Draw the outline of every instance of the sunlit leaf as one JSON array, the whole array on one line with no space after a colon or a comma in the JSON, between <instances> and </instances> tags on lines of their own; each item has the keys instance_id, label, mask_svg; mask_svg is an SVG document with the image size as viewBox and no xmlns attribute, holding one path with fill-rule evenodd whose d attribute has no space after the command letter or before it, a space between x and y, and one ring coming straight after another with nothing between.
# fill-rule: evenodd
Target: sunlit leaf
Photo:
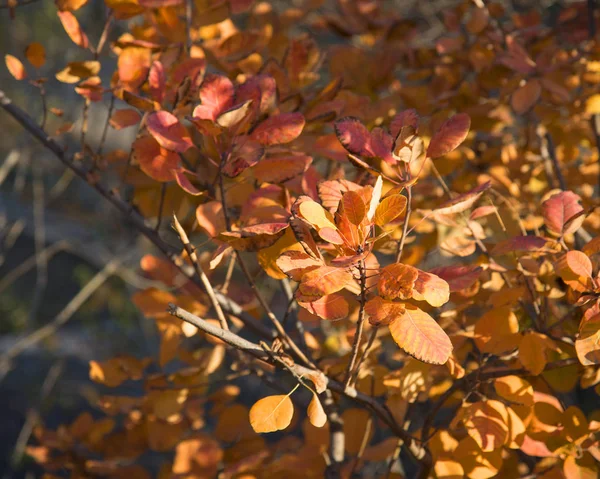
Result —
<instances>
[{"instance_id":1,"label":"sunlit leaf","mask_svg":"<svg viewBox=\"0 0 600 479\"><path fill-rule=\"evenodd\" d=\"M407 201L406 197L400 194L396 194L384 198L377 207L374 217L375 224L382 227L387 225L402 215L406 209Z\"/></svg>"},{"instance_id":2,"label":"sunlit leaf","mask_svg":"<svg viewBox=\"0 0 600 479\"><path fill-rule=\"evenodd\" d=\"M88 48L89 44L89 41L87 36L82 29L76 17L69 11L59 11L57 12L60 22L62 23L63 27L70 38L75 44L83 48Z\"/></svg>"},{"instance_id":3,"label":"sunlit leaf","mask_svg":"<svg viewBox=\"0 0 600 479\"><path fill-rule=\"evenodd\" d=\"M320 401L318 396L314 393L312 399L310 402L307 410L307 414L310 421L313 426L320 428L324 426L327 421L327 416Z\"/></svg>"},{"instance_id":4,"label":"sunlit leaf","mask_svg":"<svg viewBox=\"0 0 600 479\"><path fill-rule=\"evenodd\" d=\"M412 297L415 283L419 275L419 271L414 267L401 263L397 263L386 266L380 271L380 275L377 286L381 296L387 299L408 299Z\"/></svg>"},{"instance_id":5,"label":"sunlit leaf","mask_svg":"<svg viewBox=\"0 0 600 479\"><path fill-rule=\"evenodd\" d=\"M294 412L293 403L288 395L273 395L261 399L254 404L250 410L249 415L250 423L255 432L262 433L273 432L287 428L291 422Z\"/></svg>"},{"instance_id":6,"label":"sunlit leaf","mask_svg":"<svg viewBox=\"0 0 600 479\"><path fill-rule=\"evenodd\" d=\"M25 69L21 61L12 55L6 54L5 57L5 61L7 68L12 76L17 80L22 80L26 78L27 74Z\"/></svg>"},{"instance_id":7,"label":"sunlit leaf","mask_svg":"<svg viewBox=\"0 0 600 479\"><path fill-rule=\"evenodd\" d=\"M583 221L583 217L578 218L578 220L568 224L569 220L575 217L583 211L583 207L579 203L581 198L576 194L570 191L563 191L552 196L542 203L542 210L545 223L549 231L557 235L563 235L575 232L581 225Z\"/></svg>"},{"instance_id":8,"label":"sunlit leaf","mask_svg":"<svg viewBox=\"0 0 600 479\"><path fill-rule=\"evenodd\" d=\"M404 351L422 361L434 364L444 364L448 359L453 349L452 344L448 336L445 332L431 316L417 307L407 304L405 312L402 316L389 324L389 328L393 339Z\"/></svg>"}]
</instances>

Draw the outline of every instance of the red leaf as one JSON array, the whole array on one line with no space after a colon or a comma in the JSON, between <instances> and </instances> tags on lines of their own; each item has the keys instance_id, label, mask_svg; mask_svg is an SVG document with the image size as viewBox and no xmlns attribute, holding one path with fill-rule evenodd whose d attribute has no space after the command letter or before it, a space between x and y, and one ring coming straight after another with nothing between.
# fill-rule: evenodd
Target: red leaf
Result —
<instances>
[{"instance_id":1,"label":"red leaf","mask_svg":"<svg viewBox=\"0 0 600 479\"><path fill-rule=\"evenodd\" d=\"M409 109L401 112L395 115L392 120L390 126L390 131L393 138L397 137L403 127L408 126L416 130L418 127L419 117L415 109Z\"/></svg>"},{"instance_id":2,"label":"red leaf","mask_svg":"<svg viewBox=\"0 0 600 479\"><path fill-rule=\"evenodd\" d=\"M466 138L469 131L471 121L469 116L464 113L459 113L447 120L433 136L428 146L427 153L427 157L434 159L447 154L457 148Z\"/></svg>"},{"instance_id":3,"label":"red leaf","mask_svg":"<svg viewBox=\"0 0 600 479\"><path fill-rule=\"evenodd\" d=\"M453 349L450 339L446 333L430 315L418 308L409 304L405 304L406 311L403 315L389 324L390 333L395 342L406 352L417 359L426 362L434 364L444 364L448 359Z\"/></svg>"},{"instance_id":4,"label":"red leaf","mask_svg":"<svg viewBox=\"0 0 600 479\"><path fill-rule=\"evenodd\" d=\"M578 195L570 191L563 191L554 195L542 203L542 211L545 223L549 231L561 236L567 234L574 233L581 225L584 219L582 216L575 221L570 221L584 211L579 202L581 199Z\"/></svg>"},{"instance_id":5,"label":"red leaf","mask_svg":"<svg viewBox=\"0 0 600 479\"><path fill-rule=\"evenodd\" d=\"M297 112L293 113L284 113L270 117L260 123L251 135L253 139L266 146L284 144L292 141L300 135L304 127L305 123L304 116L300 113Z\"/></svg>"},{"instance_id":6,"label":"red leaf","mask_svg":"<svg viewBox=\"0 0 600 479\"><path fill-rule=\"evenodd\" d=\"M193 146L189 133L174 115L166 111L153 112L148 117L146 123L149 132L163 148L173 151L181 153L186 151Z\"/></svg>"},{"instance_id":7,"label":"red leaf","mask_svg":"<svg viewBox=\"0 0 600 479\"><path fill-rule=\"evenodd\" d=\"M524 252L540 250L546 245L547 241L545 238L530 235L528 236L516 236L507 240L505 240L495 245L491 252L492 255L500 255L515 252Z\"/></svg>"},{"instance_id":8,"label":"red leaf","mask_svg":"<svg viewBox=\"0 0 600 479\"><path fill-rule=\"evenodd\" d=\"M343 147L349 152L355 155L371 157L374 156L370 146L371 140L371 135L369 131L358 118L352 117L345 117L336 121L334 125L336 134Z\"/></svg>"},{"instance_id":9,"label":"red leaf","mask_svg":"<svg viewBox=\"0 0 600 479\"><path fill-rule=\"evenodd\" d=\"M184 0L138 0L139 5L146 8L159 8L179 5L183 3Z\"/></svg>"},{"instance_id":10,"label":"red leaf","mask_svg":"<svg viewBox=\"0 0 600 479\"><path fill-rule=\"evenodd\" d=\"M193 113L193 117L199 119L205 119L215 121L220 114L233 106L235 89L233 83L226 77L219 75L207 74L201 86L199 93L201 104L194 109Z\"/></svg>"},{"instance_id":11,"label":"red leaf","mask_svg":"<svg viewBox=\"0 0 600 479\"><path fill-rule=\"evenodd\" d=\"M455 266L451 266L439 267L431 270L431 272L443 279L449 284L450 292L460 291L468 288L475 283L483 270L480 266L468 266L459 265Z\"/></svg>"}]
</instances>

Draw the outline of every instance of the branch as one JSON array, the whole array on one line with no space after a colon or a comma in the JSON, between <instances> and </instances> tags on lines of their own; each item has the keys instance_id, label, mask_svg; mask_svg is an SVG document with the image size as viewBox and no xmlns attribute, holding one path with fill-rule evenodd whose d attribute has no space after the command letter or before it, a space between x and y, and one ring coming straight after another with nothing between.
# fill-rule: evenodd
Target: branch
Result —
<instances>
[{"instance_id":1,"label":"branch","mask_svg":"<svg viewBox=\"0 0 600 479\"><path fill-rule=\"evenodd\" d=\"M203 284L206 290L213 307L215 310L222 329L227 330L229 329L224 313L218 301L214 290L210 281L203 270L198 256L195 250L190 243L187 235L177 218L175 214L173 214L173 224L179 236L182 243L192 262L196 272Z\"/></svg>"},{"instance_id":2,"label":"branch","mask_svg":"<svg viewBox=\"0 0 600 479\"><path fill-rule=\"evenodd\" d=\"M429 451L421 445L398 424L386 408L374 398L358 391L352 387L345 387L342 383L332 380L321 371L303 366L295 363L290 365L288 360L285 367L295 376L314 378L332 391L339 393L372 410L392 431L398 437L406 444L411 455L426 468L430 468L431 458ZM229 345L239 350L247 353L258 359L283 369L280 362L274 362L271 355L257 344L249 341L230 331L224 330L171 303L170 302L168 312L172 315L181 319L193 325L204 332L220 339Z\"/></svg>"},{"instance_id":3,"label":"branch","mask_svg":"<svg viewBox=\"0 0 600 479\"><path fill-rule=\"evenodd\" d=\"M353 376L352 373L357 358L364 327L365 315L366 291L366 279L365 264L364 260L361 260L358 266L360 278L360 286L361 290L360 297L360 304L357 327L354 338L350 359L346 369L344 383L346 387L351 385Z\"/></svg>"},{"instance_id":4,"label":"branch","mask_svg":"<svg viewBox=\"0 0 600 479\"><path fill-rule=\"evenodd\" d=\"M149 240L166 256L191 280L202 288L201 281L190 274L174 260L175 256L179 251L161 238L157 232L146 224L144 218L135 211L132 206L122 200L116 191L108 189L98 182L89 183L87 171L81 164L73 162L72 156L68 156L60 145L46 134L32 119L29 115L20 108L13 104L11 99L6 96L4 92L0 89L0 106L26 129L30 133L47 148L66 166L120 211L133 224L135 228ZM223 310L229 314L237 317L257 334L267 339L275 338L274 332L243 310L240 305L228 297L216 292L216 296Z\"/></svg>"}]
</instances>

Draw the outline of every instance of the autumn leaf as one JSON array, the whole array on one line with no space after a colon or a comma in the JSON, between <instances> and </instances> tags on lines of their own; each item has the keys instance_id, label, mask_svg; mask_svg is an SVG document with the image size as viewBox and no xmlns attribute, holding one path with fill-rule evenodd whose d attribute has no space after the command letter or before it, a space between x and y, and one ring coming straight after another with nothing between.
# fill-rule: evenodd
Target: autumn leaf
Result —
<instances>
[{"instance_id":1,"label":"autumn leaf","mask_svg":"<svg viewBox=\"0 0 600 479\"><path fill-rule=\"evenodd\" d=\"M252 170L252 173L257 180L261 182L266 182L279 184L292 179L304 173L308 168L312 162L312 157L305 155L292 155L288 156L281 156L265 158L258 162Z\"/></svg>"},{"instance_id":2,"label":"autumn leaf","mask_svg":"<svg viewBox=\"0 0 600 479\"><path fill-rule=\"evenodd\" d=\"M365 303L364 309L366 314L369 316L369 322L374 326L387 325L399 318L405 313L405 307L404 303L389 301L377 296L376 296Z\"/></svg>"},{"instance_id":3,"label":"autumn leaf","mask_svg":"<svg viewBox=\"0 0 600 479\"><path fill-rule=\"evenodd\" d=\"M540 82L536 79L532 79L514 91L511 97L511 105L512 107L518 115L522 115L528 112L538 101L541 95L542 89Z\"/></svg>"},{"instance_id":4,"label":"autumn leaf","mask_svg":"<svg viewBox=\"0 0 600 479\"><path fill-rule=\"evenodd\" d=\"M547 345L545 336L536 332L528 332L522 338L519 345L519 359L525 368L535 375L541 374L545 367L547 362L546 353Z\"/></svg>"},{"instance_id":5,"label":"autumn leaf","mask_svg":"<svg viewBox=\"0 0 600 479\"><path fill-rule=\"evenodd\" d=\"M600 364L600 315L597 314L591 317L582 319L579 328L579 336L575 343L575 347L578 359L582 365L587 366Z\"/></svg>"},{"instance_id":6,"label":"autumn leaf","mask_svg":"<svg viewBox=\"0 0 600 479\"><path fill-rule=\"evenodd\" d=\"M457 265L455 266L447 266L434 268L430 272L438 276L443 279L448 283L450 292L457 292L471 287L479 278L483 270L481 267L473 265L469 266Z\"/></svg>"},{"instance_id":7,"label":"autumn leaf","mask_svg":"<svg viewBox=\"0 0 600 479\"><path fill-rule=\"evenodd\" d=\"M7 68L12 76L17 80L22 80L26 78L27 74L25 69L21 61L12 55L6 54L5 57L5 61Z\"/></svg>"},{"instance_id":8,"label":"autumn leaf","mask_svg":"<svg viewBox=\"0 0 600 479\"><path fill-rule=\"evenodd\" d=\"M344 288L353 278L351 272L344 268L328 266L322 266L308 272L303 275L298 289L299 301L313 301L320 297L334 293Z\"/></svg>"},{"instance_id":9,"label":"autumn leaf","mask_svg":"<svg viewBox=\"0 0 600 479\"><path fill-rule=\"evenodd\" d=\"M25 51L26 57L30 64L36 68L41 68L45 64L46 60L46 51L44 47L41 43L35 42L31 42L27 47Z\"/></svg>"},{"instance_id":10,"label":"autumn leaf","mask_svg":"<svg viewBox=\"0 0 600 479\"><path fill-rule=\"evenodd\" d=\"M149 115L146 121L146 125L150 133L161 146L166 149L174 152L181 153L186 151L193 146L189 133L186 128L182 125L176 117L167 111L159 111Z\"/></svg>"},{"instance_id":11,"label":"autumn leaf","mask_svg":"<svg viewBox=\"0 0 600 479\"><path fill-rule=\"evenodd\" d=\"M311 424L316 427L320 428L324 426L327 421L327 416L320 401L318 396L314 393L312 399L310 402L307 410L307 414Z\"/></svg>"},{"instance_id":12,"label":"autumn leaf","mask_svg":"<svg viewBox=\"0 0 600 479\"><path fill-rule=\"evenodd\" d=\"M404 213L407 203L406 197L400 194L397 194L386 197L381 201L375 210L374 221L379 227L384 227L398 218Z\"/></svg>"},{"instance_id":13,"label":"autumn leaf","mask_svg":"<svg viewBox=\"0 0 600 479\"><path fill-rule=\"evenodd\" d=\"M137 124L140 122L141 118L140 114L136 110L128 109L121 109L115 111L111 117L109 121L110 126L116 130L118 130L132 126Z\"/></svg>"},{"instance_id":14,"label":"autumn leaf","mask_svg":"<svg viewBox=\"0 0 600 479\"><path fill-rule=\"evenodd\" d=\"M377 285L380 295L385 298L390 300L395 299L400 299L404 300L412 297L415 283L419 275L419 271L415 267L400 263L385 266L381 271Z\"/></svg>"},{"instance_id":15,"label":"autumn leaf","mask_svg":"<svg viewBox=\"0 0 600 479\"><path fill-rule=\"evenodd\" d=\"M219 75L211 74L207 74L200 88L199 95L201 104L194 109L193 114L194 118L210 120L215 121L220 114L228 109L233 105L235 89L231 81L226 77Z\"/></svg>"},{"instance_id":16,"label":"autumn leaf","mask_svg":"<svg viewBox=\"0 0 600 479\"><path fill-rule=\"evenodd\" d=\"M57 14L62 25L68 35L73 42L77 45L83 48L88 48L89 44L88 37L83 31L76 17L69 11L58 11Z\"/></svg>"},{"instance_id":17,"label":"autumn leaf","mask_svg":"<svg viewBox=\"0 0 600 479\"><path fill-rule=\"evenodd\" d=\"M448 359L453 349L453 347L449 337L433 318L423 310L406 303L406 309L403 315L390 323L389 328L393 339L404 351L422 361L434 364L444 364Z\"/></svg>"},{"instance_id":18,"label":"autumn leaf","mask_svg":"<svg viewBox=\"0 0 600 479\"><path fill-rule=\"evenodd\" d=\"M563 191L552 196L542 203L542 210L545 224L550 232L560 236L567 234L574 233L581 225L584 219L581 215L577 220L569 223L573 218L575 218L583 212L583 207L579 204L580 196L570 191Z\"/></svg>"},{"instance_id":19,"label":"autumn leaf","mask_svg":"<svg viewBox=\"0 0 600 479\"><path fill-rule=\"evenodd\" d=\"M420 301L426 301L432 306L439 307L448 302L450 292L448 283L446 281L434 274L418 270L418 276L413 287L413 299Z\"/></svg>"},{"instance_id":20,"label":"autumn leaf","mask_svg":"<svg viewBox=\"0 0 600 479\"><path fill-rule=\"evenodd\" d=\"M426 153L427 157L434 159L445 155L456 149L466 138L470 127L471 121L469 116L464 113L459 113L447 120L437 131L433 136L430 142Z\"/></svg>"},{"instance_id":21,"label":"autumn leaf","mask_svg":"<svg viewBox=\"0 0 600 479\"><path fill-rule=\"evenodd\" d=\"M302 113L281 113L281 114L270 117L265 120L258 125L251 134L251 138L261 144L266 146L283 144L291 142L299 136L304 128L305 121Z\"/></svg>"},{"instance_id":22,"label":"autumn leaf","mask_svg":"<svg viewBox=\"0 0 600 479\"><path fill-rule=\"evenodd\" d=\"M164 149L152 136L144 136L135 140L132 146L132 153L133 157L138 163L142 171L151 178L157 181L162 182L172 181L174 178L174 172L181 167L181 160L177 153Z\"/></svg>"},{"instance_id":23,"label":"autumn leaf","mask_svg":"<svg viewBox=\"0 0 600 479\"><path fill-rule=\"evenodd\" d=\"M254 431L258 433L264 433L273 432L287 428L291 422L294 412L294 407L289 395L273 395L261 399L254 404L249 412L249 417L250 423Z\"/></svg>"},{"instance_id":24,"label":"autumn leaf","mask_svg":"<svg viewBox=\"0 0 600 479\"><path fill-rule=\"evenodd\" d=\"M352 191L345 192L342 197L342 213L353 225L360 225L366 214L366 209L364 201L359 193Z\"/></svg>"},{"instance_id":25,"label":"autumn leaf","mask_svg":"<svg viewBox=\"0 0 600 479\"><path fill-rule=\"evenodd\" d=\"M333 293L321 297L313 301L303 301L298 298L298 304L311 313L325 320L336 321L348 317L349 313L349 305L347 300L341 294Z\"/></svg>"}]
</instances>

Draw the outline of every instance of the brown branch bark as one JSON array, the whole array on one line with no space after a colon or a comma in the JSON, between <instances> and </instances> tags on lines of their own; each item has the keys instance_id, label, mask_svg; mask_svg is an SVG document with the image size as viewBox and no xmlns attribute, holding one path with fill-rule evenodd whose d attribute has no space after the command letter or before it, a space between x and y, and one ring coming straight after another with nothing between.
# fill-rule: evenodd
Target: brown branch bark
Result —
<instances>
[{"instance_id":1,"label":"brown branch bark","mask_svg":"<svg viewBox=\"0 0 600 479\"><path fill-rule=\"evenodd\" d=\"M398 438L402 440L413 457L428 471L431 466L431 457L429 451L410 435L398 424L385 407L374 398L359 391L352 387L346 387L341 383L331 379L318 369L312 369L295 363L293 364L286 364L286 368L293 374L302 377L314 377L329 390L343 395L349 398L374 412L391 430ZM272 353L266 351L257 344L247 340L230 331L224 330L173 304L169 304L169 313L195 326L206 333L216 337L233 347L249 354L258 359L274 365L279 368L283 369L280 363L272 361Z\"/></svg>"}]
</instances>

